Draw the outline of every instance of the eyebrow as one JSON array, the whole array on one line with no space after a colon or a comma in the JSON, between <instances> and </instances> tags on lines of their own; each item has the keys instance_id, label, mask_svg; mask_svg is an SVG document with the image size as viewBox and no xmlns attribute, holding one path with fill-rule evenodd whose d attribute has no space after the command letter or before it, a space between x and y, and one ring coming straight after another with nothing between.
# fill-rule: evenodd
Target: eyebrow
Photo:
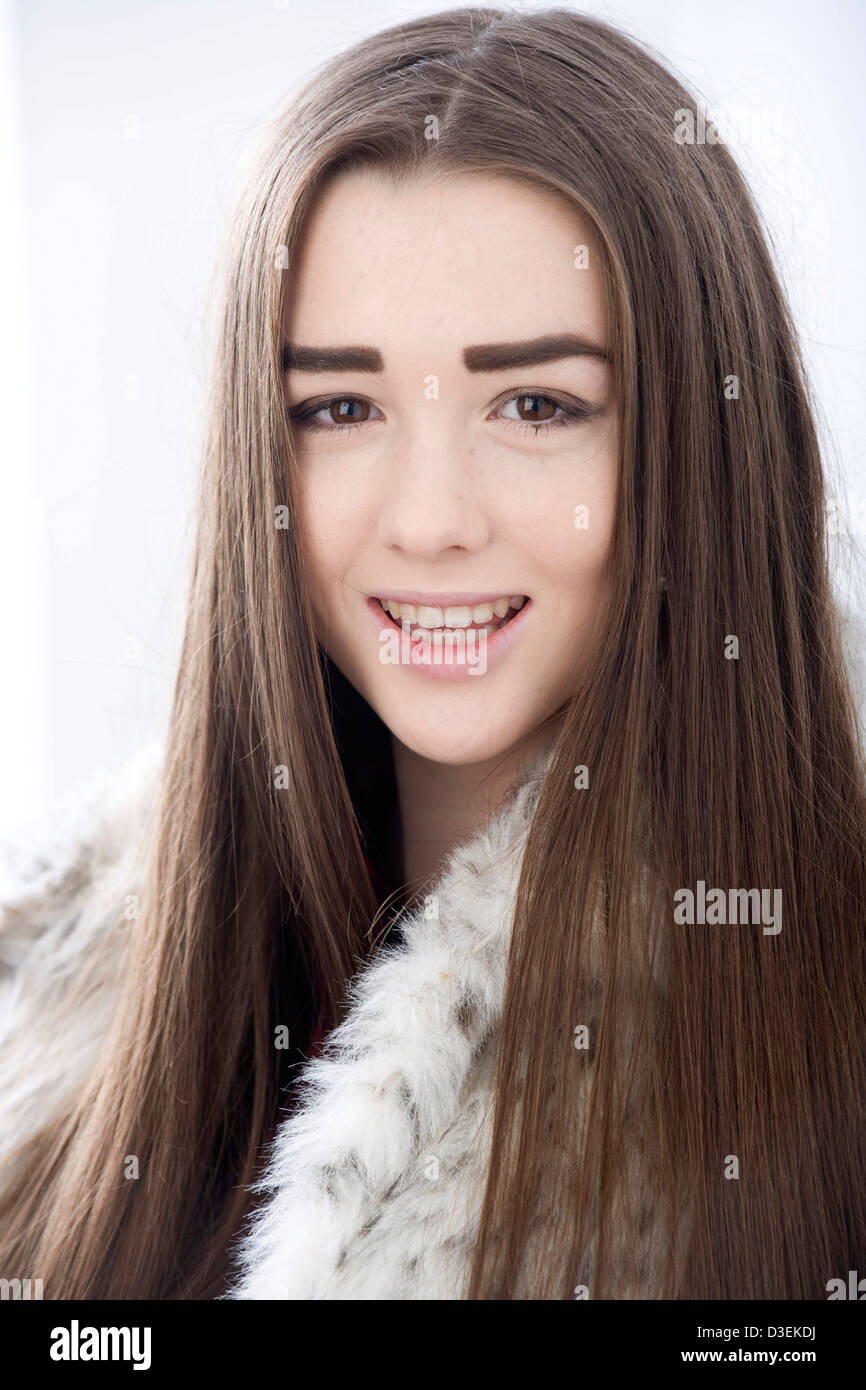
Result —
<instances>
[{"instance_id":1,"label":"eyebrow","mask_svg":"<svg viewBox=\"0 0 866 1390\"><path fill-rule=\"evenodd\" d=\"M491 372L509 368L529 367L574 356L587 356L607 362L611 361L609 350L576 334L559 334L508 343L478 345L465 348L463 354L464 364L470 372ZM382 372L385 368L382 354L375 348L364 346L326 347L308 347L285 343L282 350L282 366L284 371L290 369L305 372L348 371Z\"/></svg>"},{"instance_id":2,"label":"eyebrow","mask_svg":"<svg viewBox=\"0 0 866 1390\"><path fill-rule=\"evenodd\" d=\"M610 361L610 353L603 347L575 334L559 334L523 341L467 347L463 354L466 367L472 372L490 372L503 369L533 366L574 356L586 356L605 361Z\"/></svg>"}]
</instances>

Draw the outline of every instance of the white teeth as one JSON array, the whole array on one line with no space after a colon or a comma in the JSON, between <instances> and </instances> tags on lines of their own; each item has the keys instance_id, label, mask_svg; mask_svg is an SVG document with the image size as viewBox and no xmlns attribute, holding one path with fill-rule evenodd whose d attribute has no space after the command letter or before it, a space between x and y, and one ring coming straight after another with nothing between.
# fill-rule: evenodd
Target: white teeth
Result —
<instances>
[{"instance_id":1,"label":"white teeth","mask_svg":"<svg viewBox=\"0 0 866 1390\"><path fill-rule=\"evenodd\" d=\"M442 608L431 606L419 606L417 610L417 624L422 627L435 629L443 626L444 617ZM403 607L411 607L411 605L403 605Z\"/></svg>"},{"instance_id":2,"label":"white teeth","mask_svg":"<svg viewBox=\"0 0 866 1390\"><path fill-rule=\"evenodd\" d=\"M505 617L510 609L519 610L526 601L523 595L500 598L492 602L471 605L462 605L443 608L431 605L417 605L386 599L380 600L382 606L398 623L407 622L414 626L435 630L449 630L467 628L473 624L486 624Z\"/></svg>"}]
</instances>

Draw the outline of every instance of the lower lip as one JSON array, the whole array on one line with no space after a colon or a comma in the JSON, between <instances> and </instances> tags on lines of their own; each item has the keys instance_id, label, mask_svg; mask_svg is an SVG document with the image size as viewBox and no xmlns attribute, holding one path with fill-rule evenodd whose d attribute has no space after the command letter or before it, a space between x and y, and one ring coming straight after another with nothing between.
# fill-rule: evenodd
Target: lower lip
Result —
<instances>
[{"instance_id":1,"label":"lower lip","mask_svg":"<svg viewBox=\"0 0 866 1390\"><path fill-rule=\"evenodd\" d=\"M402 647L403 630L382 607L377 598L369 597L365 605L375 623L377 635L386 629L401 637L401 659L399 665L434 679L445 680L461 680L471 677L476 679L488 671L501 660L525 624L533 602L528 597L523 605L505 625L496 629L486 640L486 670L481 672L478 660L482 647L477 641L472 652L474 661L457 661L453 655L449 662L445 645L434 647L432 643L421 645L406 637L406 648ZM402 658L406 650L411 655L408 662Z\"/></svg>"}]
</instances>

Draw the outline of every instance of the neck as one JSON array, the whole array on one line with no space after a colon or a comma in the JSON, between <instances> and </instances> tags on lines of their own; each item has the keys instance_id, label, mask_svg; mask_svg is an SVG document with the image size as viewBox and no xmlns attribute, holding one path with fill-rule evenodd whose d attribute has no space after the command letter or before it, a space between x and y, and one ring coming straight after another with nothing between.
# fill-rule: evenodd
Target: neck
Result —
<instances>
[{"instance_id":1,"label":"neck","mask_svg":"<svg viewBox=\"0 0 866 1390\"><path fill-rule=\"evenodd\" d=\"M403 880L412 892L422 892L431 886L451 851L457 843L480 832L502 803L514 781L548 749L554 737L554 724L549 724L515 749L485 762L461 765L439 763L418 755L397 739L392 738L400 817Z\"/></svg>"}]
</instances>

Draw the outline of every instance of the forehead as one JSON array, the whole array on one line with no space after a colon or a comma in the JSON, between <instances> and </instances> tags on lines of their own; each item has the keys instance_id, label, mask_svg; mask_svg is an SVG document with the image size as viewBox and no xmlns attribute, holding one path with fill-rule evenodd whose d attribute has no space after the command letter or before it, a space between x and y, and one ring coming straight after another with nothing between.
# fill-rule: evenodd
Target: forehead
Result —
<instances>
[{"instance_id":1,"label":"forehead","mask_svg":"<svg viewBox=\"0 0 866 1390\"><path fill-rule=\"evenodd\" d=\"M602 343L607 333L598 258L588 225L564 198L500 175L452 174L397 186L376 172L358 171L340 175L322 192L308 216L286 280L283 328L291 342L307 344L344 343L415 346L504 341L563 331L579 332ZM576 255L580 246L588 247L588 258Z\"/></svg>"}]
</instances>

